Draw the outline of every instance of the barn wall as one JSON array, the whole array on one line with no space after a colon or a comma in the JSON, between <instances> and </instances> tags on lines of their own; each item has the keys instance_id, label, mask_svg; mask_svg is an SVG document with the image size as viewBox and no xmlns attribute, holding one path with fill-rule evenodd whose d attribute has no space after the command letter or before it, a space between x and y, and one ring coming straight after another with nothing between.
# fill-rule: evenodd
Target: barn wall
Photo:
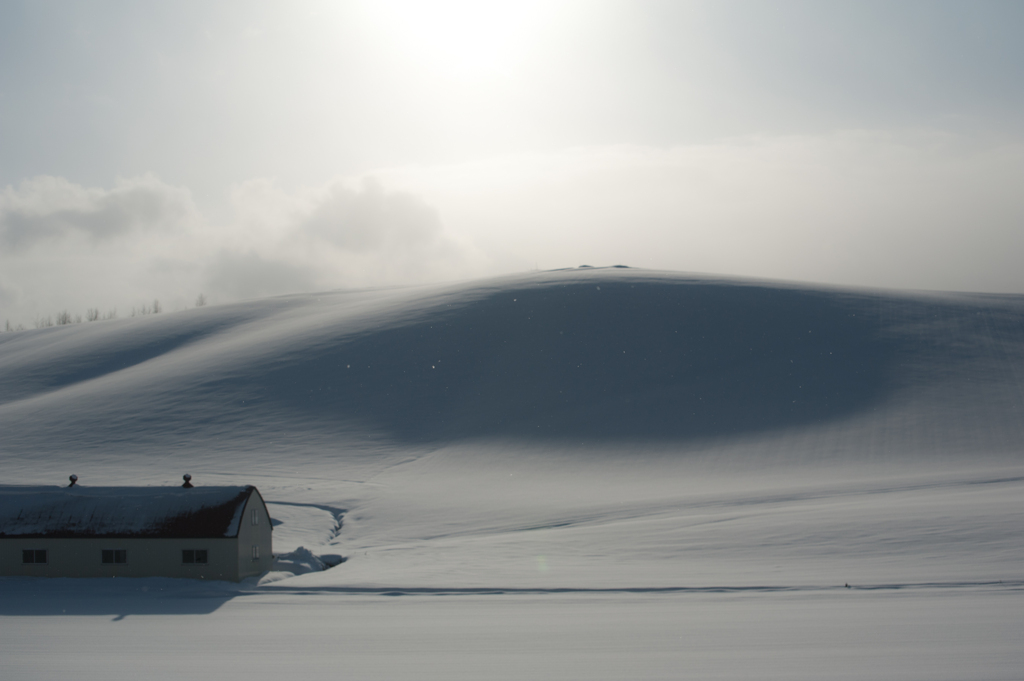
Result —
<instances>
[{"instance_id":1,"label":"barn wall","mask_svg":"<svg viewBox=\"0 0 1024 681\"><path fill-rule=\"evenodd\" d=\"M239 527L237 550L237 568L240 578L252 575L261 574L272 569L273 565L272 542L272 529L271 520L261 496L257 490L253 490L246 503ZM260 546L260 558L255 560L252 557L252 546ZM256 513L256 524L253 523L253 513Z\"/></svg>"},{"instance_id":2,"label":"barn wall","mask_svg":"<svg viewBox=\"0 0 1024 681\"><path fill-rule=\"evenodd\" d=\"M0 576L95 577L150 577L154 576L239 581L239 540L235 538L195 539L140 538L122 539L83 538L63 539L28 539L13 537L0 538ZM208 553L208 565L182 564L182 549L206 549ZM22 563L22 549L47 549L48 563L43 565ZM123 549L127 551L127 564L105 564L100 561L103 549Z\"/></svg>"}]
</instances>

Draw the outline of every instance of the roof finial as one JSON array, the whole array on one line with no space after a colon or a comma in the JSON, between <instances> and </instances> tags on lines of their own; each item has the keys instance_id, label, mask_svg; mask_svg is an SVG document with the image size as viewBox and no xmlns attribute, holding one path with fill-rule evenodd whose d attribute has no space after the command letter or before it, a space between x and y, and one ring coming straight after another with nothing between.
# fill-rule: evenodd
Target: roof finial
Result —
<instances>
[{"instance_id":1,"label":"roof finial","mask_svg":"<svg viewBox=\"0 0 1024 681\"><path fill-rule=\"evenodd\" d=\"M186 473L183 477L184 483L182 486L184 488L194 488L190 481L192 476Z\"/></svg>"},{"instance_id":2,"label":"roof finial","mask_svg":"<svg viewBox=\"0 0 1024 681\"><path fill-rule=\"evenodd\" d=\"M73 475L69 476L70 483L67 487L73 487L76 483L78 479L78 475L72 474Z\"/></svg>"}]
</instances>

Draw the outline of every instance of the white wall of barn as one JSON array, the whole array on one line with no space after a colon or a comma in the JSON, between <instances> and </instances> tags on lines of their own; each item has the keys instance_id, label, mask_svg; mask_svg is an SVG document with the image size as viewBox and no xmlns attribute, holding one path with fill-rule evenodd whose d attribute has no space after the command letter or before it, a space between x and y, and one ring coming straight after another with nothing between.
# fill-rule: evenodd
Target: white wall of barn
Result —
<instances>
[{"instance_id":1,"label":"white wall of barn","mask_svg":"<svg viewBox=\"0 0 1024 681\"><path fill-rule=\"evenodd\" d=\"M271 570L273 566L272 537L272 525L270 516L260 494L255 489L248 497L239 526L237 550L237 563L239 579ZM254 558L253 547L258 547L258 557Z\"/></svg>"},{"instance_id":2,"label":"white wall of barn","mask_svg":"<svg viewBox=\"0 0 1024 681\"><path fill-rule=\"evenodd\" d=\"M169 577L239 581L238 538L34 538L8 537L0 539L0 574L7 576L68 577ZM183 564L183 550L206 549L209 561L205 564ZM27 549L47 550L46 564L23 564L22 551ZM102 563L102 552L109 549L126 551L126 562L122 564Z\"/></svg>"}]
</instances>

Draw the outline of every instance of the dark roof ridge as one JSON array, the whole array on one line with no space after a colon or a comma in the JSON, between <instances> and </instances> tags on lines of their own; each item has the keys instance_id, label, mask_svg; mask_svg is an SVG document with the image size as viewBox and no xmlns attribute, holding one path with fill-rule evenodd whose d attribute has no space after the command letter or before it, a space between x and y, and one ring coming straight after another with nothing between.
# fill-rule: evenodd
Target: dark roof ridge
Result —
<instances>
[{"instance_id":1,"label":"dark roof ridge","mask_svg":"<svg viewBox=\"0 0 1024 681\"><path fill-rule=\"evenodd\" d=\"M22 486L0 486L0 537L43 538L78 538L99 537L122 538L213 538L237 536L243 510L252 493L260 494L254 485L218 486L183 488L179 486L106 486L102 487Z\"/></svg>"}]
</instances>

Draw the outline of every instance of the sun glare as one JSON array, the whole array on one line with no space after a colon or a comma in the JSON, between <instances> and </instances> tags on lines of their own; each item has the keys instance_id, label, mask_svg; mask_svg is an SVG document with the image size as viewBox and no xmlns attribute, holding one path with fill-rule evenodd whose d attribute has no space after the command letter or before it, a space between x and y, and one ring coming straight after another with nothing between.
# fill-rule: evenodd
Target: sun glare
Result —
<instances>
[{"instance_id":1,"label":"sun glare","mask_svg":"<svg viewBox=\"0 0 1024 681\"><path fill-rule=\"evenodd\" d=\"M444 75L455 77L474 77L507 74L528 55L553 13L554 3L523 0L513 3L475 2L464 0L440 0L436 2L419 2L412 0L376 0L365 5L375 22L409 60Z\"/></svg>"}]
</instances>

